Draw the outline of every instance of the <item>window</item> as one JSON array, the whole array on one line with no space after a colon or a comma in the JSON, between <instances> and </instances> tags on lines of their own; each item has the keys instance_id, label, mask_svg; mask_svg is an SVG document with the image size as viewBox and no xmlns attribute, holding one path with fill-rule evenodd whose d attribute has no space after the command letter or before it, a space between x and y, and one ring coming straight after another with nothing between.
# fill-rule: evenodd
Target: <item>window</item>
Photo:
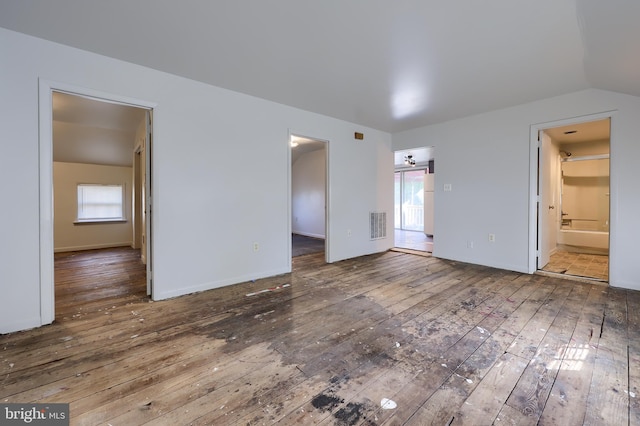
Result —
<instances>
[{"instance_id":1,"label":"window","mask_svg":"<svg viewBox=\"0 0 640 426\"><path fill-rule=\"evenodd\" d=\"M125 220L124 213L124 185L79 184L77 185L77 201L78 207L77 222L92 222L115 221L121 221Z\"/></svg>"}]
</instances>

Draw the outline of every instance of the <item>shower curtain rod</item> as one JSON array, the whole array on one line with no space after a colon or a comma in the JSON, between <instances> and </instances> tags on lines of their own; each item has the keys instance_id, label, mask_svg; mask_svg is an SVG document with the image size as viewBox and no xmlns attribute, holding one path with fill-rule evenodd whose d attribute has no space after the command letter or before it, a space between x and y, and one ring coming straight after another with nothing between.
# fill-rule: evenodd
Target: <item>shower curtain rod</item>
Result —
<instances>
[{"instance_id":1,"label":"shower curtain rod","mask_svg":"<svg viewBox=\"0 0 640 426\"><path fill-rule=\"evenodd\" d=\"M590 160L607 159L611 158L609 154L601 154L597 155L589 155L583 156L562 158L562 162L583 161Z\"/></svg>"}]
</instances>

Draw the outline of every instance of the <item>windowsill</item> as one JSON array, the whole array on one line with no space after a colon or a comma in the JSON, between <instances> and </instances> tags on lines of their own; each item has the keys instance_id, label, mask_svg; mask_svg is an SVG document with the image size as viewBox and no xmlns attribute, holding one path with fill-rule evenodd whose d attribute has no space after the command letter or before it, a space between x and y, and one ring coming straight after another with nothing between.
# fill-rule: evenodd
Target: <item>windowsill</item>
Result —
<instances>
[{"instance_id":1,"label":"windowsill","mask_svg":"<svg viewBox=\"0 0 640 426\"><path fill-rule=\"evenodd\" d=\"M79 220L73 221L74 225L95 224L119 223L126 223L128 219L89 219L85 220Z\"/></svg>"}]
</instances>

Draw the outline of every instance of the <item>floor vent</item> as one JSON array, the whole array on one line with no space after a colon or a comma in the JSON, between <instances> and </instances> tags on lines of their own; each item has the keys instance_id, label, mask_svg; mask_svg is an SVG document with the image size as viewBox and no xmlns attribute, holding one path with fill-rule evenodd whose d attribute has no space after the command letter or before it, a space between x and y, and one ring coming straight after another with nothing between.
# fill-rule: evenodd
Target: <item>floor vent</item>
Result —
<instances>
[{"instance_id":1,"label":"floor vent","mask_svg":"<svg viewBox=\"0 0 640 426\"><path fill-rule=\"evenodd\" d=\"M370 212L370 236L371 240L381 239L386 238L386 212Z\"/></svg>"}]
</instances>

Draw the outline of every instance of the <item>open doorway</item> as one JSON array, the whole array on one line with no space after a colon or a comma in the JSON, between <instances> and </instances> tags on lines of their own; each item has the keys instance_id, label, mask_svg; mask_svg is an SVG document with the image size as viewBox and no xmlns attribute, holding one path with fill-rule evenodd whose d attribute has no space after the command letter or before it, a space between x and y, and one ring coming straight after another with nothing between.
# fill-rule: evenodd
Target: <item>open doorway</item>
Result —
<instances>
[{"instance_id":1,"label":"open doorway","mask_svg":"<svg viewBox=\"0 0 640 426\"><path fill-rule=\"evenodd\" d=\"M64 85L41 81L40 87L41 101L40 137L41 233L41 302L43 323L51 322L59 315L67 315L86 306L96 306L114 297L147 297L152 293L151 278L150 222L151 121L151 105L133 103L129 100ZM146 242L143 264L140 245L141 234ZM143 139L146 151L136 153L136 146Z\"/></svg>"},{"instance_id":2,"label":"open doorway","mask_svg":"<svg viewBox=\"0 0 640 426\"><path fill-rule=\"evenodd\" d=\"M435 175L433 147L426 147L409 150L397 151L394 156L394 246L399 249L412 250L424 252L432 252L433 248L434 222L434 179Z\"/></svg>"},{"instance_id":3,"label":"open doorway","mask_svg":"<svg viewBox=\"0 0 640 426\"><path fill-rule=\"evenodd\" d=\"M291 253L293 257L316 253L324 253L327 261L327 243L328 163L328 142L312 138L296 135L290 135L291 165Z\"/></svg>"},{"instance_id":4,"label":"open doorway","mask_svg":"<svg viewBox=\"0 0 640 426\"><path fill-rule=\"evenodd\" d=\"M609 261L610 191L610 169L609 165L610 143L610 117L598 120L539 129L539 163L538 192L540 199L538 210L538 252L536 268L540 271L608 282Z\"/></svg>"}]
</instances>

